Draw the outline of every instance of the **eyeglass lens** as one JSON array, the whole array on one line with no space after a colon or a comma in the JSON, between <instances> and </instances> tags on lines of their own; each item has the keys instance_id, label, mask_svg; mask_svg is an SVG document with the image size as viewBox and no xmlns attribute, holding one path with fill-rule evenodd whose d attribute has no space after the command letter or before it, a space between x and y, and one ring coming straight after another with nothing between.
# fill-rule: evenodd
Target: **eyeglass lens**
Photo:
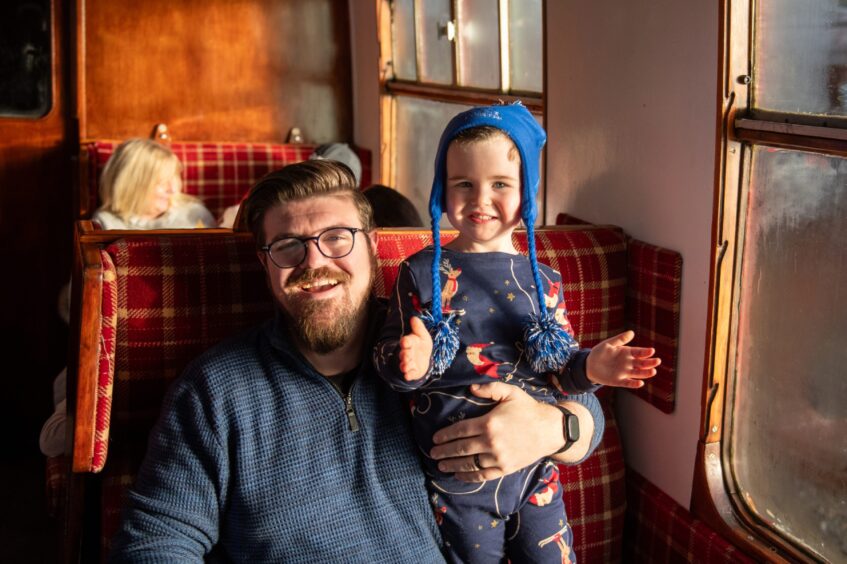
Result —
<instances>
[{"instance_id":1,"label":"eyeglass lens","mask_svg":"<svg viewBox=\"0 0 847 564\"><path fill-rule=\"evenodd\" d=\"M308 241L313 240L317 242L318 249L326 258L342 258L351 252L353 248L355 232L347 228L332 228L321 233L315 238L287 238L276 241L269 247L269 254L272 261L280 268L296 267L305 259Z\"/></svg>"}]
</instances>

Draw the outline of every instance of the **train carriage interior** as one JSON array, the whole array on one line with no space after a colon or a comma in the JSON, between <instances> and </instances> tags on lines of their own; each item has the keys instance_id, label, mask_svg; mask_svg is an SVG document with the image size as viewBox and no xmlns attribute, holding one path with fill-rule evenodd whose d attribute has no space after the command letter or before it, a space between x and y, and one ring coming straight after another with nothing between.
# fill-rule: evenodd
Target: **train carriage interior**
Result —
<instances>
[{"instance_id":1,"label":"train carriage interior","mask_svg":"<svg viewBox=\"0 0 847 564\"><path fill-rule=\"evenodd\" d=\"M168 147L179 158L182 188L220 218L267 172L320 155L330 144L345 143L360 164L359 187L391 186L412 202L425 227L380 228L375 294L388 296L403 258L431 243L429 197L439 136L453 115L478 105L522 103L545 130L535 238L538 258L563 274L564 296L577 338L589 347L627 328L664 360L656 375L640 390L604 389L598 393L608 424L599 448L583 463L559 469L578 562L847 562L847 215L847 0L633 0L618 3L550 0L98 0L9 0L0 6L0 223L3 234L3 357L7 363L0 468L0 560L7 562L99 562L105 559L165 391L193 357L274 311L250 237L222 225L195 229L108 230L91 218L100 205L102 170L122 140L145 137ZM67 414L58 447L45 456L39 434L60 403ZM513 239L522 253L529 244L523 229ZM445 241L455 235L443 219Z\"/></svg>"}]
</instances>

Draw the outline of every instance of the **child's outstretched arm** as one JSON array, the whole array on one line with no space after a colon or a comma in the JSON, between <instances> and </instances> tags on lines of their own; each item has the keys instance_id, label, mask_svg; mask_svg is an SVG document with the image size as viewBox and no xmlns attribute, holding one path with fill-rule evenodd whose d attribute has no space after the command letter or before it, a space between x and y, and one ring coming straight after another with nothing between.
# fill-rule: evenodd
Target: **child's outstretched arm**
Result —
<instances>
[{"instance_id":1,"label":"child's outstretched arm","mask_svg":"<svg viewBox=\"0 0 847 564\"><path fill-rule=\"evenodd\" d=\"M413 317L409 319L410 333L401 337L399 345L399 367L406 381L413 381L418 380L426 376L430 369L433 346L433 340L421 318Z\"/></svg>"},{"instance_id":2,"label":"child's outstretched arm","mask_svg":"<svg viewBox=\"0 0 847 564\"><path fill-rule=\"evenodd\" d=\"M641 388L644 384L644 379L655 376L657 367L662 361L658 358L653 356L656 351L652 348L626 346L635 336L634 332L629 330L605 340L592 348L586 361L586 375L591 382L609 386L632 388Z\"/></svg>"}]
</instances>

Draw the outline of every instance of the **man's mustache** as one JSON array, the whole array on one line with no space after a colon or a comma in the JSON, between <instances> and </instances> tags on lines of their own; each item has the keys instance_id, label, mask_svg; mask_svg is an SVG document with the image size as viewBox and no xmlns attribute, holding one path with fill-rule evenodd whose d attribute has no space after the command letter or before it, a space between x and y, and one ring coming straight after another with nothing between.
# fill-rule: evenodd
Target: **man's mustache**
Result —
<instances>
[{"instance_id":1,"label":"man's mustache","mask_svg":"<svg viewBox=\"0 0 847 564\"><path fill-rule=\"evenodd\" d=\"M343 271L332 270L326 267L322 267L315 269L311 269L305 270L295 276L291 276L285 283L285 288L301 285L305 283L311 283L318 280L325 280L334 281L340 283L346 283L350 280L351 276Z\"/></svg>"}]
</instances>

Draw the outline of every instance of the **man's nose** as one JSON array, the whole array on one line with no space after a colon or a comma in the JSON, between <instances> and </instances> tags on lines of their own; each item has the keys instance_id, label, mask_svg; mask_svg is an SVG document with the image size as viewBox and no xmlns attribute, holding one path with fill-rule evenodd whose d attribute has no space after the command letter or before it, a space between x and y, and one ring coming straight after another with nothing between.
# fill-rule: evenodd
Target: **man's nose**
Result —
<instances>
[{"instance_id":1,"label":"man's nose","mask_svg":"<svg viewBox=\"0 0 847 564\"><path fill-rule=\"evenodd\" d=\"M306 255L300 266L303 268L314 268L322 265L331 260L324 256L318 247L317 240L312 239L305 242L305 247Z\"/></svg>"}]
</instances>

